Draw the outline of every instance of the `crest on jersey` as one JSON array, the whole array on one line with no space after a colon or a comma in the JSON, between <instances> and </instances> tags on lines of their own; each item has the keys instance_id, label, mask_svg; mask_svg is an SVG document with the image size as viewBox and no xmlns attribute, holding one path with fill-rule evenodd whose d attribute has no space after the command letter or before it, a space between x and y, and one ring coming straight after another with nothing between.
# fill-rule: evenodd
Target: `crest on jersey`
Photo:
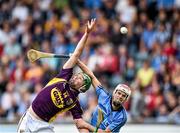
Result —
<instances>
[{"instance_id":1,"label":"crest on jersey","mask_svg":"<svg viewBox=\"0 0 180 133\"><path fill-rule=\"evenodd\" d=\"M52 89L51 92L51 98L55 106L59 108L63 108L64 106L64 102L62 96L62 94L56 87Z\"/></svg>"},{"instance_id":2,"label":"crest on jersey","mask_svg":"<svg viewBox=\"0 0 180 133\"><path fill-rule=\"evenodd\" d=\"M66 103L67 105L71 105L73 102L73 100L71 98L67 100Z\"/></svg>"}]
</instances>

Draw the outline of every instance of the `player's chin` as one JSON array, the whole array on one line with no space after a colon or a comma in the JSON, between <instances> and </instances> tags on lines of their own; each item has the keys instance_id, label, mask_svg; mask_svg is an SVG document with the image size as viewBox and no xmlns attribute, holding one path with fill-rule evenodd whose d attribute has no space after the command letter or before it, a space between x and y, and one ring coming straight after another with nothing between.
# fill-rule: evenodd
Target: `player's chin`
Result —
<instances>
[{"instance_id":1,"label":"player's chin","mask_svg":"<svg viewBox=\"0 0 180 133\"><path fill-rule=\"evenodd\" d=\"M116 106L116 107L121 105L122 103L119 101L113 101L113 105Z\"/></svg>"},{"instance_id":2,"label":"player's chin","mask_svg":"<svg viewBox=\"0 0 180 133\"><path fill-rule=\"evenodd\" d=\"M74 82L73 81L71 82L70 80L69 84L71 88L78 90L78 85Z\"/></svg>"}]
</instances>

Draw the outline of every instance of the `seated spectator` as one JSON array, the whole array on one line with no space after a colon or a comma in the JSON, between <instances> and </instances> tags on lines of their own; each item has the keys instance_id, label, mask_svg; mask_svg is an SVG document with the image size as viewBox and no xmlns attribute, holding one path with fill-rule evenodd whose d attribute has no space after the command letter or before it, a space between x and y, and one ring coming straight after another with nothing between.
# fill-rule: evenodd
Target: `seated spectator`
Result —
<instances>
[{"instance_id":1,"label":"seated spectator","mask_svg":"<svg viewBox=\"0 0 180 133\"><path fill-rule=\"evenodd\" d=\"M143 67L138 70L137 75L137 79L136 79L140 86L144 88L144 89L149 86L150 86L152 82L155 77L155 70L154 72L153 68L150 67L149 62L147 59L145 62L144 60Z\"/></svg>"}]
</instances>

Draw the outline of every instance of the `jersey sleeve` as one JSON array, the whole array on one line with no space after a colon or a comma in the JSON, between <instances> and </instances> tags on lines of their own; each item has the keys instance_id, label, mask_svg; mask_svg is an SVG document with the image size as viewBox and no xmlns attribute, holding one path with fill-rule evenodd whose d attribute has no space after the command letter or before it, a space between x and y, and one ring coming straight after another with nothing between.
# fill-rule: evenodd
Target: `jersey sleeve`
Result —
<instances>
[{"instance_id":1,"label":"jersey sleeve","mask_svg":"<svg viewBox=\"0 0 180 133\"><path fill-rule=\"evenodd\" d=\"M68 111L72 112L71 113L73 117L73 119L77 119L82 118L82 116L83 112L79 102L77 102L75 106L76 107L74 107Z\"/></svg>"},{"instance_id":2,"label":"jersey sleeve","mask_svg":"<svg viewBox=\"0 0 180 133\"><path fill-rule=\"evenodd\" d=\"M107 97L108 95L109 97L109 93L102 87L104 86L100 86L96 87L96 92L98 99L98 101L100 101Z\"/></svg>"},{"instance_id":3,"label":"jersey sleeve","mask_svg":"<svg viewBox=\"0 0 180 133\"><path fill-rule=\"evenodd\" d=\"M55 77L60 78L62 78L68 81L70 81L68 80L72 77L73 73L73 68L70 68L66 69L62 69L58 75Z\"/></svg>"}]
</instances>

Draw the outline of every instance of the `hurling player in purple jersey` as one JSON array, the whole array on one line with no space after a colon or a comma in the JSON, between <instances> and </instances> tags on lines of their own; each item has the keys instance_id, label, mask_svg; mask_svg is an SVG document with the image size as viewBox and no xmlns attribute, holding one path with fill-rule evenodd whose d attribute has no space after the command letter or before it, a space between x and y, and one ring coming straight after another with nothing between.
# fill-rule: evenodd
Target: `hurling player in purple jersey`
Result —
<instances>
[{"instance_id":1,"label":"hurling player in purple jersey","mask_svg":"<svg viewBox=\"0 0 180 133\"><path fill-rule=\"evenodd\" d=\"M50 81L42 90L37 96L27 111L22 117L19 123L18 127L18 131L19 133L24 132L47 132L54 133L53 127L51 123L56 117L59 113L63 112L70 111L73 117L75 123L77 127L80 132L89 131L93 132L95 129L94 127L87 123L82 119L82 111L77 97L80 92L86 92L89 88L91 84L91 78L87 75L84 73L73 74L73 68L76 64L82 52L89 35L95 25L96 21L97 20L93 19L91 21L87 23L84 35L83 36L79 42L75 50L72 54L71 56L64 65L62 69L57 76Z\"/></svg>"}]
</instances>

